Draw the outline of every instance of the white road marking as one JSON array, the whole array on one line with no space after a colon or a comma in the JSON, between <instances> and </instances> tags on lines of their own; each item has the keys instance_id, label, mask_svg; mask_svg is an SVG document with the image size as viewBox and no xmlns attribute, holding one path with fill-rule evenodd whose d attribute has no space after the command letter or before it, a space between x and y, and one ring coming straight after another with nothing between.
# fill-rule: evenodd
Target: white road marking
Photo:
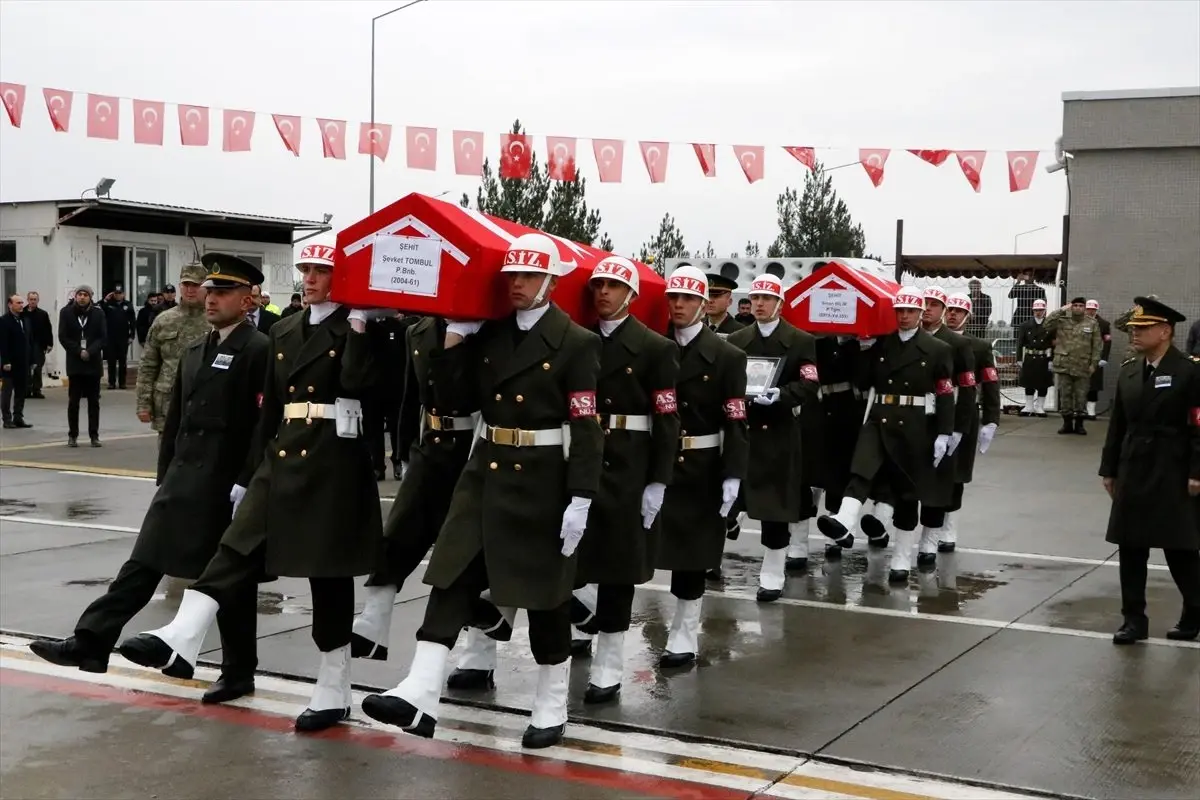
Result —
<instances>
[{"instance_id":1,"label":"white road marking","mask_svg":"<svg viewBox=\"0 0 1200 800\"><path fill-rule=\"evenodd\" d=\"M1022 800L1029 795L962 785L949 780L926 779L876 768L852 768L742 748L684 742L662 735L608 731L575 720L568 724L568 743L536 752L539 757L602 768L728 788L753 794L765 790L771 797L823 800L851 797L881 800L897 792L917 797L948 800L968 796L982 800ZM192 682L175 681L113 654L108 674L87 673L41 661L27 652L28 640L6 635L0 643L0 668L150 694L198 700L199 691ZM528 715L446 704L441 704L436 739L480 748L529 755L520 745L520 737L529 720ZM296 717L306 706L313 684L261 675L256 677L257 694L227 704L275 716ZM352 726L388 734L403 742L406 736L395 728L365 718L359 709L365 693L355 690ZM196 672L197 681L214 681L219 671L201 665ZM455 722L491 728L495 733L457 729ZM584 743L583 747L572 745L571 740Z\"/></svg>"},{"instance_id":2,"label":"white road marking","mask_svg":"<svg viewBox=\"0 0 1200 800\"><path fill-rule=\"evenodd\" d=\"M122 480L154 483L156 479L147 477L101 473L97 473L73 471L58 471L58 474L79 477Z\"/></svg>"},{"instance_id":3,"label":"white road marking","mask_svg":"<svg viewBox=\"0 0 1200 800\"><path fill-rule=\"evenodd\" d=\"M8 523L20 523L46 526L96 530L136 534L140 532L140 528L104 524L81 522L69 520L60 520L40 518L17 515L0 515L0 521Z\"/></svg>"}]
</instances>

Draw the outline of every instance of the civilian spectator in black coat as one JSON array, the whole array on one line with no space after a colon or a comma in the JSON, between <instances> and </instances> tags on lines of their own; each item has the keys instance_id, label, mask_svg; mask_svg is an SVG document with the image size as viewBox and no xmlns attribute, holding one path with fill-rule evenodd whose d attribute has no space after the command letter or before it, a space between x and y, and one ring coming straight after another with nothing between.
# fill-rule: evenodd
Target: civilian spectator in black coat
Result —
<instances>
[{"instance_id":1,"label":"civilian spectator in black coat","mask_svg":"<svg viewBox=\"0 0 1200 800\"><path fill-rule=\"evenodd\" d=\"M31 357L32 341L28 328L28 321L23 315L24 301L18 293L7 298L7 309L0 319L0 379L3 383L0 393L0 412L2 412L3 428L8 429L32 427L24 421L23 415Z\"/></svg>"},{"instance_id":2,"label":"civilian spectator in black coat","mask_svg":"<svg viewBox=\"0 0 1200 800\"><path fill-rule=\"evenodd\" d=\"M77 447L80 401L86 399L88 410L88 434L93 447L99 447L99 395L103 366L101 355L107 336L105 313L92 302L92 289L84 285L77 288L73 301L62 309L59 320L59 342L66 352L66 373L68 380L68 446Z\"/></svg>"},{"instance_id":3,"label":"civilian spectator in black coat","mask_svg":"<svg viewBox=\"0 0 1200 800\"><path fill-rule=\"evenodd\" d=\"M1200 319L1198 319L1192 324L1187 337L1186 350L1189 355L1200 356Z\"/></svg>"},{"instance_id":4,"label":"civilian spectator in black coat","mask_svg":"<svg viewBox=\"0 0 1200 800\"><path fill-rule=\"evenodd\" d=\"M1044 289L1035 283L1032 270L1027 269L1018 274L1018 279L1011 289L1008 296L1015 301L1011 323L1012 327L1016 328L1033 317L1032 306L1033 301L1039 299L1046 300L1046 295Z\"/></svg>"},{"instance_id":5,"label":"civilian spectator in black coat","mask_svg":"<svg viewBox=\"0 0 1200 800\"><path fill-rule=\"evenodd\" d=\"M281 318L286 317L303 310L304 308L301 295L298 293L294 293L291 297L290 304L281 310Z\"/></svg>"},{"instance_id":6,"label":"civilian spectator in black coat","mask_svg":"<svg viewBox=\"0 0 1200 800\"><path fill-rule=\"evenodd\" d=\"M150 326L155 318L162 310L162 295L158 291L149 295L144 306L138 311L136 319L136 332L139 345L144 347Z\"/></svg>"},{"instance_id":7,"label":"civilian spectator in black coat","mask_svg":"<svg viewBox=\"0 0 1200 800\"><path fill-rule=\"evenodd\" d=\"M972 302L971 312L965 327L965 333L983 339L987 339L987 332L992 310L992 301L989 295L982 291L981 281L971 280L968 284L969 291L968 295Z\"/></svg>"},{"instance_id":8,"label":"civilian spectator in black coat","mask_svg":"<svg viewBox=\"0 0 1200 800\"><path fill-rule=\"evenodd\" d=\"M43 372L48 354L54 346L53 326L49 314L40 307L40 297L38 292L28 292L26 299L26 303L23 315L27 320L27 330L32 340L32 344L28 398L45 399L42 390Z\"/></svg>"}]
</instances>

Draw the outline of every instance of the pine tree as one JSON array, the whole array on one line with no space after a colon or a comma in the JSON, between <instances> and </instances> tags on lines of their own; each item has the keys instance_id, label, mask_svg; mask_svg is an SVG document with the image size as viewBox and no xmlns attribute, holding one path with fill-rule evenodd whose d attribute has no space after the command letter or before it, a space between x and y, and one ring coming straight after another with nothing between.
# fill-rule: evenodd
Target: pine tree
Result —
<instances>
[{"instance_id":1,"label":"pine tree","mask_svg":"<svg viewBox=\"0 0 1200 800\"><path fill-rule=\"evenodd\" d=\"M612 241L607 232L606 232L601 235L599 243L595 246L602 250L610 253L614 252L614 246Z\"/></svg>"},{"instance_id":2,"label":"pine tree","mask_svg":"<svg viewBox=\"0 0 1200 800\"><path fill-rule=\"evenodd\" d=\"M664 260L671 258L684 258L689 257L690 253L684 244L684 239L682 234L679 230L673 217L667 212L660 223L660 227L656 235L643 245L637 258L640 262L647 263L649 258L653 258L652 266L660 275L664 274Z\"/></svg>"},{"instance_id":3,"label":"pine tree","mask_svg":"<svg viewBox=\"0 0 1200 800\"><path fill-rule=\"evenodd\" d=\"M832 186L832 178L824 170L819 160L806 176L803 194L789 187L777 198L778 235L767 251L767 257L804 257L809 256L862 257L865 249L865 237L861 225L854 222L844 201L840 200Z\"/></svg>"}]
</instances>

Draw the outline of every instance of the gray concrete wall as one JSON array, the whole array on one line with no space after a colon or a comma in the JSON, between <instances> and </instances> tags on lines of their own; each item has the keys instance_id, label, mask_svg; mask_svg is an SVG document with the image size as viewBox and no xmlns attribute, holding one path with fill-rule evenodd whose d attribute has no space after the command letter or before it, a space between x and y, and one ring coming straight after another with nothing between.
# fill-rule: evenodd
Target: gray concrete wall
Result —
<instances>
[{"instance_id":1,"label":"gray concrete wall","mask_svg":"<svg viewBox=\"0 0 1200 800\"><path fill-rule=\"evenodd\" d=\"M1200 147L1200 93L1189 96L1182 96L1101 100L1067 100L1064 104L1063 147L1073 153L1083 150Z\"/></svg>"}]
</instances>

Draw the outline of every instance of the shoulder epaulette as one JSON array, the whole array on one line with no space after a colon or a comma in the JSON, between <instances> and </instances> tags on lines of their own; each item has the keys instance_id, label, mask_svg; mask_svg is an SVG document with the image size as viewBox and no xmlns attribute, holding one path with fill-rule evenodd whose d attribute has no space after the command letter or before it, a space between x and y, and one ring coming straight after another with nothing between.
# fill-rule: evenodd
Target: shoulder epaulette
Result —
<instances>
[{"instance_id":1,"label":"shoulder epaulette","mask_svg":"<svg viewBox=\"0 0 1200 800\"><path fill-rule=\"evenodd\" d=\"M1138 357L1134 356L1122 362L1122 366L1127 365L1134 362L1136 358Z\"/></svg>"}]
</instances>

